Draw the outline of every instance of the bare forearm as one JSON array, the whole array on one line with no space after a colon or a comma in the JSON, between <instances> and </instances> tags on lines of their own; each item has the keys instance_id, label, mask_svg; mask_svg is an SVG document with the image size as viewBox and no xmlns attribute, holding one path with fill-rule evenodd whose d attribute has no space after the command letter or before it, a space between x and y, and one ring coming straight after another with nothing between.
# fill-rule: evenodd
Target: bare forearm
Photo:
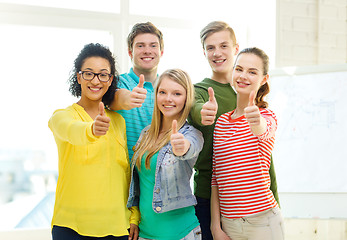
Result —
<instances>
[{"instance_id":1,"label":"bare forearm","mask_svg":"<svg viewBox=\"0 0 347 240\"><path fill-rule=\"evenodd\" d=\"M219 199L218 194L219 196L218 187L216 186L212 186L211 191L211 230L216 229L220 229L220 208Z\"/></svg>"},{"instance_id":2,"label":"bare forearm","mask_svg":"<svg viewBox=\"0 0 347 240\"><path fill-rule=\"evenodd\" d=\"M217 186L213 186L212 188L211 199L211 230L213 237L213 239L218 240L231 240L231 239L222 229L221 224L219 195L219 191Z\"/></svg>"},{"instance_id":3,"label":"bare forearm","mask_svg":"<svg viewBox=\"0 0 347 240\"><path fill-rule=\"evenodd\" d=\"M115 94L114 99L111 104L110 107L111 110L127 110L131 109L129 102L130 102L130 96L131 92L129 90L125 89L118 89Z\"/></svg>"}]
</instances>

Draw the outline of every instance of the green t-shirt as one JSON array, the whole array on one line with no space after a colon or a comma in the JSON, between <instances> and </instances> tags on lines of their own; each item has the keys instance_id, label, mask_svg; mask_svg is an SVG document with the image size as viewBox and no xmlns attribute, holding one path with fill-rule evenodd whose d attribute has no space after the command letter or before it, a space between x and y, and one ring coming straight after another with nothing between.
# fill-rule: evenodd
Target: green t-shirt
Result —
<instances>
[{"instance_id":1,"label":"green t-shirt","mask_svg":"<svg viewBox=\"0 0 347 240\"><path fill-rule=\"evenodd\" d=\"M213 135L215 124L206 126L201 124L201 112L202 107L209 99L208 88L212 87L214 91L215 97L218 104L218 109L215 121L217 120L219 116L236 108L236 94L230 84L223 84L206 77L203 81L194 85L195 89L195 103L191 110L188 120L189 123L202 132L204 139L204 143L202 151L201 151L194 167L196 172L194 176L194 192L196 196L203 198L209 199L211 194L212 163L213 147Z\"/></svg>"},{"instance_id":2,"label":"green t-shirt","mask_svg":"<svg viewBox=\"0 0 347 240\"><path fill-rule=\"evenodd\" d=\"M212 164L213 148L213 135L215 124L207 126L201 124L201 112L202 107L209 99L208 88L213 87L215 97L218 104L218 110L216 115L215 122L224 113L234 110L236 107L237 97L236 93L229 83L223 84L208 78L206 78L202 81L194 85L195 89L195 103L191 110L188 120L189 123L202 132L204 139L204 144L194 168L196 172L194 176L194 194L198 197L210 199L211 193ZM273 161L271 161L270 171L271 184L270 188L274 195L279 205L276 177L273 165Z\"/></svg>"},{"instance_id":3,"label":"green t-shirt","mask_svg":"<svg viewBox=\"0 0 347 240\"><path fill-rule=\"evenodd\" d=\"M173 210L167 212L159 213L154 212L152 207L153 193L155 182L155 174L158 152L150 159L150 169L145 169L145 155L141 160L141 171L138 171L140 183L140 196L139 207L141 215L141 220L139 225L140 231L139 237L151 239L174 240L183 238L192 230L200 224L195 214L195 210L194 206L191 206Z\"/></svg>"}]
</instances>

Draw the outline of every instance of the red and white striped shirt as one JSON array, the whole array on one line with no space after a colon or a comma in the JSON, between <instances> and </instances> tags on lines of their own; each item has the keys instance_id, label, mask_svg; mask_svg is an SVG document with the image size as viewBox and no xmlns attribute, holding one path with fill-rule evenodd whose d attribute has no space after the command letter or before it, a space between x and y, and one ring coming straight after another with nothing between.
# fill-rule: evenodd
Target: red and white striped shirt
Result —
<instances>
[{"instance_id":1,"label":"red and white striped shirt","mask_svg":"<svg viewBox=\"0 0 347 240\"><path fill-rule=\"evenodd\" d=\"M222 215L227 218L238 218L258 213L278 206L273 194L270 189L270 178L269 171L271 160L271 153L273 149L275 132L277 127L277 120L275 115L270 109L260 109L261 115L266 119L267 125L267 129L265 133L259 136L255 136L251 131L250 127L244 115L236 119L230 118L234 111L223 114L219 117L216 123L214 132L213 155L213 163L212 186L218 186L219 193L220 209Z\"/></svg>"}]
</instances>

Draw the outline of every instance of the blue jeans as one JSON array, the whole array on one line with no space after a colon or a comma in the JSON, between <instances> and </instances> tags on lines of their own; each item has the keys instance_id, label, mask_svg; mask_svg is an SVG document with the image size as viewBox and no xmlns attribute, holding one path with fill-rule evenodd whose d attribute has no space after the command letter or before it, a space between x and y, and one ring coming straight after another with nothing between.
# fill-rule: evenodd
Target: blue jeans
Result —
<instances>
[{"instance_id":1,"label":"blue jeans","mask_svg":"<svg viewBox=\"0 0 347 240\"><path fill-rule=\"evenodd\" d=\"M198 226L196 227L183 238L179 240L199 240L203 239L201 237L201 230L200 226ZM138 240L152 240L150 239L139 237Z\"/></svg>"},{"instance_id":2,"label":"blue jeans","mask_svg":"<svg viewBox=\"0 0 347 240\"><path fill-rule=\"evenodd\" d=\"M201 228L202 227L198 226L197 227L193 229L190 233L180 240L202 240Z\"/></svg>"},{"instance_id":3,"label":"blue jeans","mask_svg":"<svg viewBox=\"0 0 347 240\"><path fill-rule=\"evenodd\" d=\"M201 197L196 197L197 201L197 205L195 207L196 215L200 223L202 234L202 240L213 240L213 239L210 228L211 222L211 214L210 203L210 199L200 198Z\"/></svg>"},{"instance_id":4,"label":"blue jeans","mask_svg":"<svg viewBox=\"0 0 347 240\"><path fill-rule=\"evenodd\" d=\"M52 239L55 240L101 240L128 240L128 236L123 236L117 237L109 235L110 236L100 237L95 237L83 236L79 234L75 231L71 229L66 227L62 227L54 225L52 231Z\"/></svg>"}]
</instances>

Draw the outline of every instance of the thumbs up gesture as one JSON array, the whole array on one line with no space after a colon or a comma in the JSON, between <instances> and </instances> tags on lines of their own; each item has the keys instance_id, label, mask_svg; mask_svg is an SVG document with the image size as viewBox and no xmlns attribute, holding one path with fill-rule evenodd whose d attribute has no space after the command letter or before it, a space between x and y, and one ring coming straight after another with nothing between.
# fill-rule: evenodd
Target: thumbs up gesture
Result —
<instances>
[{"instance_id":1,"label":"thumbs up gesture","mask_svg":"<svg viewBox=\"0 0 347 240\"><path fill-rule=\"evenodd\" d=\"M173 120L172 125L172 133L170 139L173 153L177 156L183 156L188 150L190 146L190 142L186 139L185 139L183 134L179 133L178 134L177 125L177 120Z\"/></svg>"},{"instance_id":2,"label":"thumbs up gesture","mask_svg":"<svg viewBox=\"0 0 347 240\"><path fill-rule=\"evenodd\" d=\"M141 107L144 102L146 98L147 90L143 87L145 81L144 76L142 73L139 78L139 84L135 87L133 89L130 94L130 100L129 98L130 104L130 108Z\"/></svg>"},{"instance_id":3,"label":"thumbs up gesture","mask_svg":"<svg viewBox=\"0 0 347 240\"><path fill-rule=\"evenodd\" d=\"M103 102L100 102L99 105L99 113L96 117L92 126L93 134L96 136L101 136L106 134L109 128L109 126L110 118L106 116Z\"/></svg>"},{"instance_id":4,"label":"thumbs up gesture","mask_svg":"<svg viewBox=\"0 0 347 240\"><path fill-rule=\"evenodd\" d=\"M255 91L251 91L249 98L249 101L248 106L244 109L244 113L245 117L249 124L253 133L254 134L258 136L266 132L266 120L261 115L259 109L255 104L255 99L256 95Z\"/></svg>"},{"instance_id":5,"label":"thumbs up gesture","mask_svg":"<svg viewBox=\"0 0 347 240\"><path fill-rule=\"evenodd\" d=\"M214 92L212 87L209 87L208 89L209 97L209 101L204 104L201 111L201 123L204 125L211 125L214 123L218 108L218 105L216 100L214 96Z\"/></svg>"},{"instance_id":6,"label":"thumbs up gesture","mask_svg":"<svg viewBox=\"0 0 347 240\"><path fill-rule=\"evenodd\" d=\"M250 126L260 125L260 118L261 117L259 109L255 104L255 100L256 94L255 96L255 91L251 91L251 92L249 96L249 101L248 105L244 110L245 116Z\"/></svg>"}]
</instances>

